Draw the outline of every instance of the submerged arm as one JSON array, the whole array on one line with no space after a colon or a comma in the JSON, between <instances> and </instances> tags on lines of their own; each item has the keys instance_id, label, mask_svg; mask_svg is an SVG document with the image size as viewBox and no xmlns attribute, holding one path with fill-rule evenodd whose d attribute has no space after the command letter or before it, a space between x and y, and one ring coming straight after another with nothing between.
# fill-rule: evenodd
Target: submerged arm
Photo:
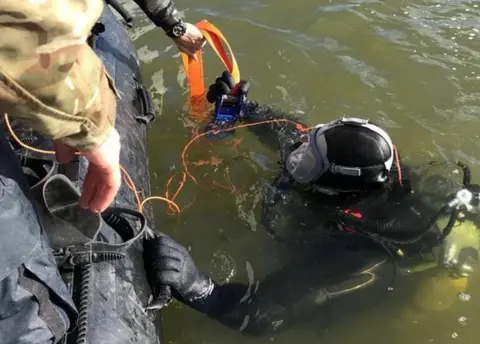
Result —
<instances>
[{"instance_id":1,"label":"submerged arm","mask_svg":"<svg viewBox=\"0 0 480 344\"><path fill-rule=\"evenodd\" d=\"M189 306L219 321L229 327L253 335L261 335L282 331L297 324L313 320L319 321L319 326L325 326L340 319L353 312L366 308L387 292L389 284L392 282L394 269L383 252L343 252L339 255L332 250L330 257L325 257L320 261L310 261L289 267L269 276L259 284L259 288L238 284L217 285L209 296L202 300L186 302Z\"/></svg>"},{"instance_id":2,"label":"submerged arm","mask_svg":"<svg viewBox=\"0 0 480 344\"><path fill-rule=\"evenodd\" d=\"M284 151L288 147L298 142L302 133L299 129L308 127L293 115L287 114L271 106L257 104L249 101L245 106L243 120L244 124L260 124L248 127L249 131L253 133L261 143L275 151ZM260 125L263 122L267 123Z\"/></svg>"}]
</instances>

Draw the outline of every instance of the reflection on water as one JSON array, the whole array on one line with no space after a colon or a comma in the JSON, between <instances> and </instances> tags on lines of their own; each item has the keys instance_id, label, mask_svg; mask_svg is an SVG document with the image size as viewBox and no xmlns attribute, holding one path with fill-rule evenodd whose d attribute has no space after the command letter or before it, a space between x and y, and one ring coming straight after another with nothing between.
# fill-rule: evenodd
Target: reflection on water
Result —
<instances>
[{"instance_id":1,"label":"reflection on water","mask_svg":"<svg viewBox=\"0 0 480 344\"><path fill-rule=\"evenodd\" d=\"M250 98L301 116L310 125L344 115L367 117L386 127L407 161L414 163L433 159L454 161L459 159L471 165L474 179L479 178L480 78L480 5L477 1L457 0L392 0L308 1L298 2L255 0L233 1L206 0L201 1L177 1L191 22L206 18L222 29L234 49L243 77L252 81ZM251 135L240 130L236 132L237 146L199 141L189 153L189 160L218 162L191 168L201 185L187 185L178 200L181 205L193 204L178 217L166 216L164 205L156 205L157 227L191 248L193 255L203 270L212 273L219 281L232 280L254 283L284 264L289 255L263 231L258 222L259 189L263 181L272 178L276 156L258 143ZM264 338L245 337L177 304L164 311L165 342L178 344L269 343L317 343L477 343L475 325L480 319L476 278L465 292L448 299L448 307L435 307L440 300L434 294L451 296L456 286L438 282L439 276L418 277L414 274L399 279L392 297L325 330L319 330L314 322L297 327L282 334ZM153 92L160 117L151 129L149 138L153 193L164 193L166 180L181 169L180 155L196 124L190 120L184 108L188 91L177 50L165 36L144 18L135 6L128 1L128 9L137 16L137 27L132 33L139 51L147 83ZM206 74L210 82L224 69L207 47L206 56ZM428 303L430 311L415 306L414 290L421 290L421 299ZM231 160L237 153L251 158Z\"/></svg>"}]
</instances>

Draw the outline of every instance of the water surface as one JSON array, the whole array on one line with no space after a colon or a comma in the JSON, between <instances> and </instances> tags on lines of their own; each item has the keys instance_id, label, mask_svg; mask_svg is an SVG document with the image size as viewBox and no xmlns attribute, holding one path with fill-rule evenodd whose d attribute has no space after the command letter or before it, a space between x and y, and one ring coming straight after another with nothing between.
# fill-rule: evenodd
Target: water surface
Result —
<instances>
[{"instance_id":1,"label":"water surface","mask_svg":"<svg viewBox=\"0 0 480 344\"><path fill-rule=\"evenodd\" d=\"M459 159L471 165L474 178L480 178L480 118L480 1L440 0L385 1L365 0L335 1L211 0L197 1L185 0L176 2L191 22L208 19L221 29L232 45L243 77L252 81L250 98L259 102L271 104L302 117L310 124L322 123L343 115L369 118L386 127L407 162L416 163L434 159L454 161ZM179 217L167 216L164 204L155 204L157 227L190 248L199 266L220 281L231 280L247 281L250 266L255 281L282 266L286 258L284 249L269 237L258 223L258 185L260 178L269 179L274 175L269 169L276 155L263 147L248 133L237 131L237 145L199 141L189 152L189 162L205 160L210 163L190 168L201 184L188 183L177 200L181 207L191 204ZM399 282L405 291L326 330L319 330L314 322L297 327L281 334L260 338L245 337L179 304L172 305L164 313L165 343L179 344L302 343L377 343L381 344L420 343L478 343L480 294L476 290L479 284L475 276L468 290L468 302L456 297L452 306L441 312L422 313L413 308L411 300L416 284L409 280ZM127 7L137 18L137 27L132 33L142 61L146 82L154 96L159 116L149 133L150 164L154 194L165 194L165 183L171 175L182 170L180 155L195 128L185 107L188 91L178 52L168 39L146 19L136 6L127 1ZM205 59L207 82L211 82L224 68L207 46ZM231 159L237 154L252 156L257 163L253 164L247 159Z\"/></svg>"}]
</instances>

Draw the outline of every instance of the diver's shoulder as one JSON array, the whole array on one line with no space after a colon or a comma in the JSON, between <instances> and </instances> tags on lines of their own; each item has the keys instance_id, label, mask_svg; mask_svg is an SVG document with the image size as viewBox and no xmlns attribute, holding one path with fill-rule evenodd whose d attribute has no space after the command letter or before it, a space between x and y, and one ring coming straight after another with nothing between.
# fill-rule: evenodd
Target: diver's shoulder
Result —
<instances>
[{"instance_id":1,"label":"diver's shoulder","mask_svg":"<svg viewBox=\"0 0 480 344\"><path fill-rule=\"evenodd\" d=\"M274 113L277 109L270 105L261 104L255 101L247 101L245 104L244 111L248 114L254 115L258 113L270 112Z\"/></svg>"},{"instance_id":2,"label":"diver's shoulder","mask_svg":"<svg viewBox=\"0 0 480 344\"><path fill-rule=\"evenodd\" d=\"M279 119L284 120L288 120L299 124L304 125L304 120L298 116L298 114L289 113L273 105L267 104L263 104L256 102L252 101L248 101L243 109L245 117L252 119L256 121L271 120L277 120Z\"/></svg>"}]
</instances>

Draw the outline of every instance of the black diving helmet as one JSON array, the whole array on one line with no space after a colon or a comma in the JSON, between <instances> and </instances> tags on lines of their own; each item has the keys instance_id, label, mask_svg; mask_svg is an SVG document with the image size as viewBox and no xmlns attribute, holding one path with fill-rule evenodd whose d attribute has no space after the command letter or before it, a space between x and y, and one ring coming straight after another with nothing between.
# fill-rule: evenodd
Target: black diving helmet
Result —
<instances>
[{"instance_id":1,"label":"black diving helmet","mask_svg":"<svg viewBox=\"0 0 480 344\"><path fill-rule=\"evenodd\" d=\"M382 129L366 120L355 118L340 118L323 125L318 125L306 136L306 140L290 153L286 160L286 169L294 180L301 184L313 183L323 185L354 185L382 183L387 182L394 158L394 147L388 134Z\"/></svg>"}]
</instances>

